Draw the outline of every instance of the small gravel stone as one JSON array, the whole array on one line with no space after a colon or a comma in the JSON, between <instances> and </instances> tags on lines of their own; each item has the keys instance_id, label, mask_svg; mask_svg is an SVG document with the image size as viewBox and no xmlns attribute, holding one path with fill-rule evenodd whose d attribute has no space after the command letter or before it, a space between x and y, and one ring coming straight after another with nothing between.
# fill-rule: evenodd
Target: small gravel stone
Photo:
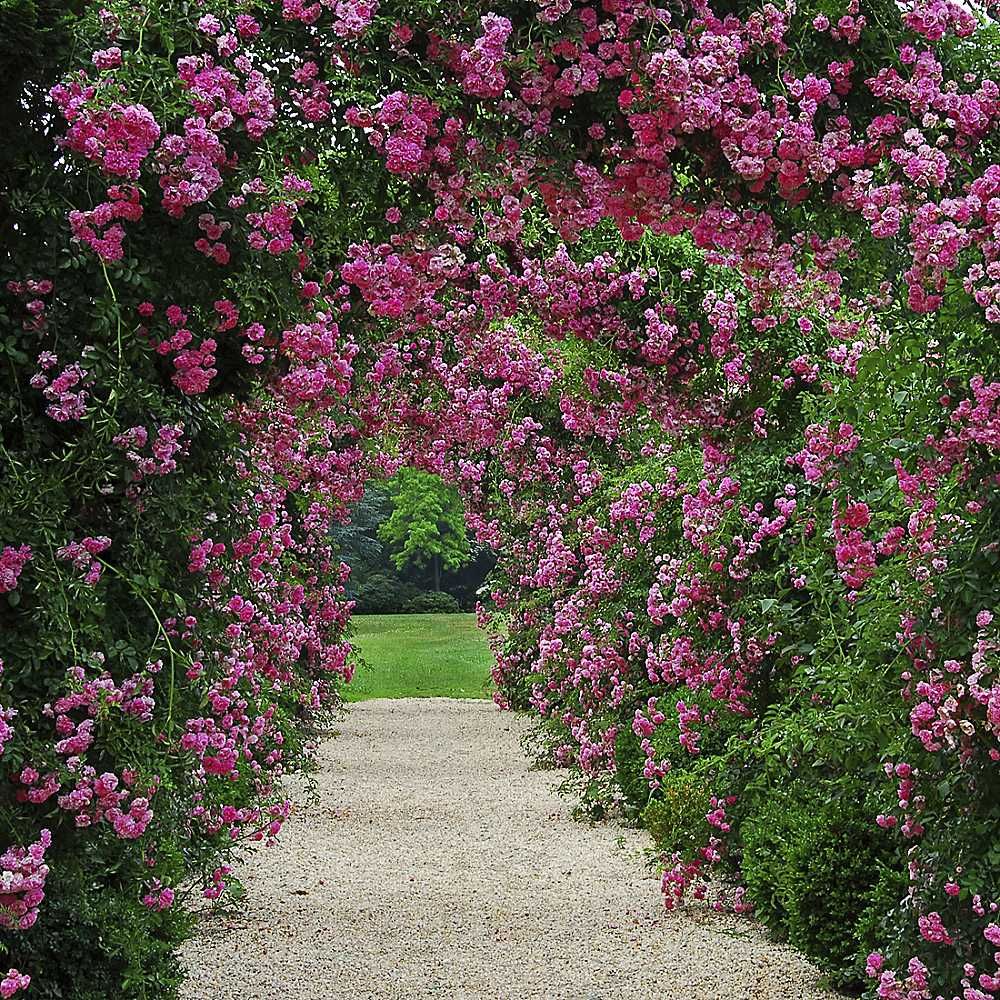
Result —
<instances>
[{"instance_id":1,"label":"small gravel stone","mask_svg":"<svg viewBox=\"0 0 1000 1000\"><path fill-rule=\"evenodd\" d=\"M818 988L818 972L790 948L770 942L755 924L694 905L670 914L663 911L658 882L644 862L647 835L611 824L590 825L572 820L568 804L553 791L553 774L530 769L518 742L527 722L498 712L488 701L401 698L353 704L339 734L320 749L319 803L297 806L277 845L252 856L241 873L247 888L246 908L236 917L206 915L182 953L189 973L184 1000L284 1000L478 998L497 1000L829 1000L835 996Z\"/></svg>"}]
</instances>

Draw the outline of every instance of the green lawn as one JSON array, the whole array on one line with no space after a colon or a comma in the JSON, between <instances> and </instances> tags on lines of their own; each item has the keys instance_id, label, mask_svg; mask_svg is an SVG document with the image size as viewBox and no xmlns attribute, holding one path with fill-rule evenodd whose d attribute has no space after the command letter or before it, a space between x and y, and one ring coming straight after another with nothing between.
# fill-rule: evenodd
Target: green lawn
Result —
<instances>
[{"instance_id":1,"label":"green lawn","mask_svg":"<svg viewBox=\"0 0 1000 1000\"><path fill-rule=\"evenodd\" d=\"M474 614L359 615L353 618L354 630L353 643L363 659L345 693L347 701L401 697L489 697L492 691L489 673L493 662L484 634L477 629Z\"/></svg>"}]
</instances>

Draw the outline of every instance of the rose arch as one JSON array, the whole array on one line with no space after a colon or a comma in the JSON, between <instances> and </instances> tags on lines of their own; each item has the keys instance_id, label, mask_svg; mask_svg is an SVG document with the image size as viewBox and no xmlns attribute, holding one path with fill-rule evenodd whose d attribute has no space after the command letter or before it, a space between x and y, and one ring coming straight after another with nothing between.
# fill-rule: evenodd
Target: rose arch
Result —
<instances>
[{"instance_id":1,"label":"rose arch","mask_svg":"<svg viewBox=\"0 0 1000 1000\"><path fill-rule=\"evenodd\" d=\"M590 811L620 810L649 827L661 852L666 905L694 897L768 921L840 981L884 998L984 1000L1000 993L996 834L1000 824L1000 688L997 619L1000 418L996 328L1000 298L997 30L987 5L951 0L811 0L799 4L551 0L468 8L367 0L80 6L39 2L0 11L5 65L16 66L1 112L18 140L0 154L4 278L0 460L0 761L3 765L0 926L12 967L0 994L57 995L56 955L99 995L169 996L187 923L181 895L224 895L240 845L277 836L290 807L280 779L307 763L316 725L353 673L344 567L330 538L370 479L410 464L442 475L461 491L471 529L499 558L479 617L493 633L497 702L540 718L542 756L567 770Z\"/></svg>"}]
</instances>

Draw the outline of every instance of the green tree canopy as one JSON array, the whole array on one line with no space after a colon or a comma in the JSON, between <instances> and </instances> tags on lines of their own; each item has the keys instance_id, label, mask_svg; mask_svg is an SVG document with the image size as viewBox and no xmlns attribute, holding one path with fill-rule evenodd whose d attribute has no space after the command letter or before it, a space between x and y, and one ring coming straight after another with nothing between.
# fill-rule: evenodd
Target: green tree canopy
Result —
<instances>
[{"instance_id":1,"label":"green tree canopy","mask_svg":"<svg viewBox=\"0 0 1000 1000\"><path fill-rule=\"evenodd\" d=\"M392 559L397 569L432 566L435 590L440 590L440 569L457 570L471 559L470 545L466 529L462 505L456 491L437 476L417 469L403 468L390 483L393 507L390 517L379 527L379 537L392 549Z\"/></svg>"}]
</instances>

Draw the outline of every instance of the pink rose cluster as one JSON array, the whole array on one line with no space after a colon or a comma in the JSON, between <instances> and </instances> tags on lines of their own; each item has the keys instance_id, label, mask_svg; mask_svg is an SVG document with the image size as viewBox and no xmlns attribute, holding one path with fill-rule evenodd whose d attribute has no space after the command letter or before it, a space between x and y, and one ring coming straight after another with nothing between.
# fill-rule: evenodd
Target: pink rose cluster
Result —
<instances>
[{"instance_id":1,"label":"pink rose cluster","mask_svg":"<svg viewBox=\"0 0 1000 1000\"><path fill-rule=\"evenodd\" d=\"M32 559L33 553L30 546L22 544L16 547L5 545L0 553L0 593L9 593L17 587L20 576L26 564Z\"/></svg>"},{"instance_id":2,"label":"pink rose cluster","mask_svg":"<svg viewBox=\"0 0 1000 1000\"><path fill-rule=\"evenodd\" d=\"M5 999L13 996L18 992L22 990L26 990L30 984L31 978L29 975L21 973L16 968L11 968L0 980L0 997Z\"/></svg>"},{"instance_id":3,"label":"pink rose cluster","mask_svg":"<svg viewBox=\"0 0 1000 1000\"><path fill-rule=\"evenodd\" d=\"M89 586L95 586L100 581L103 570L103 564L97 557L108 549L111 545L111 539L106 536L89 536L77 541L71 541L57 549L56 556L60 560L71 562L78 571L84 574L84 582Z\"/></svg>"},{"instance_id":4,"label":"pink rose cluster","mask_svg":"<svg viewBox=\"0 0 1000 1000\"><path fill-rule=\"evenodd\" d=\"M0 926L8 930L26 930L32 927L37 920L40 906L45 897L45 887L49 869L45 862L45 855L52 842L50 830L42 829L37 840L26 848L10 847L0 857Z\"/></svg>"},{"instance_id":5,"label":"pink rose cluster","mask_svg":"<svg viewBox=\"0 0 1000 1000\"><path fill-rule=\"evenodd\" d=\"M144 426L138 425L130 428L114 437L113 442L118 448L122 449L134 468L135 480L140 481L146 477L166 476L177 470L177 455L183 455L186 447L183 440L184 430L183 422L175 425L164 424L158 427L151 443L149 433ZM143 453L149 443L149 454Z\"/></svg>"},{"instance_id":6,"label":"pink rose cluster","mask_svg":"<svg viewBox=\"0 0 1000 1000\"><path fill-rule=\"evenodd\" d=\"M57 356L50 351L43 351L38 358L39 370L31 379L29 384L34 388L40 390L48 403L46 410L47 415L57 422L63 423L82 420L87 412L87 403L89 396L89 388L93 380L90 372L77 362L67 365L57 374L50 374L59 364Z\"/></svg>"}]
</instances>

